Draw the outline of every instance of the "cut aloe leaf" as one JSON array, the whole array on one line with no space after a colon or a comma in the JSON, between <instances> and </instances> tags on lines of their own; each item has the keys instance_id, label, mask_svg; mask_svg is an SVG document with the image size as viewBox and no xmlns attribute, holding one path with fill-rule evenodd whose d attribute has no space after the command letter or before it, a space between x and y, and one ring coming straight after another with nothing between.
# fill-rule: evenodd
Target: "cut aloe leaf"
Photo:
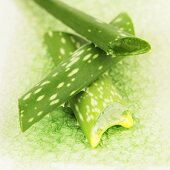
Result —
<instances>
[{"instance_id":1,"label":"cut aloe leaf","mask_svg":"<svg viewBox=\"0 0 170 170\"><path fill-rule=\"evenodd\" d=\"M45 1L39 0L33 0L52 15L58 19L78 33L86 38L103 50L108 54L112 54L121 55L134 55L142 53L144 53L150 50L150 46L147 42L128 33L112 25L103 22L80 11L65 4L60 1L48 0L49 1L43 0ZM114 20L118 22L121 21L119 20L121 19Z\"/></svg>"},{"instance_id":2,"label":"cut aloe leaf","mask_svg":"<svg viewBox=\"0 0 170 170\"><path fill-rule=\"evenodd\" d=\"M126 107L122 99L116 90L113 84L110 76L102 77L94 83L89 87L87 88L85 92L81 92L70 100L71 107L74 111L74 113L89 142L92 147L96 147L100 141L102 134L110 127L116 125L120 125L126 128L130 128L133 124L133 120L130 111ZM74 41L70 41L70 37L74 37L74 35L69 34L65 33L53 32L49 32L45 37L49 40L45 42L49 50L48 51L51 55L54 60L61 61L58 57L60 53L60 49L61 48L65 49L67 54L69 53L70 47L74 46L76 48ZM129 31L134 34L133 24L129 16L126 13L122 13L116 17L111 23L123 30ZM67 37L65 44L65 46L60 44L62 37ZM53 54L50 49L51 49L55 50ZM70 57L68 55L64 57ZM119 20L119 22L116 21ZM57 48L55 47L61 47Z\"/></svg>"},{"instance_id":3,"label":"cut aloe leaf","mask_svg":"<svg viewBox=\"0 0 170 170\"><path fill-rule=\"evenodd\" d=\"M126 128L129 128L133 126L133 120L131 114L131 113L126 106L124 102L118 93L113 85L111 78L109 76L105 76L98 80L89 87L88 87L86 91L80 93L71 99L70 103L74 113L80 125L88 140L90 144L93 148L97 146L103 133L110 127L116 125L120 125Z\"/></svg>"},{"instance_id":4,"label":"cut aloe leaf","mask_svg":"<svg viewBox=\"0 0 170 170\"><path fill-rule=\"evenodd\" d=\"M47 47L47 50L50 55L52 58L56 66L65 59L71 57L71 54L81 46L88 42L76 35L64 32L54 31L50 31L44 35L44 42ZM123 30L129 33L134 34L135 34L134 27L132 22L130 18L127 13L120 13L116 18L111 21L111 24L118 28Z\"/></svg>"}]
</instances>

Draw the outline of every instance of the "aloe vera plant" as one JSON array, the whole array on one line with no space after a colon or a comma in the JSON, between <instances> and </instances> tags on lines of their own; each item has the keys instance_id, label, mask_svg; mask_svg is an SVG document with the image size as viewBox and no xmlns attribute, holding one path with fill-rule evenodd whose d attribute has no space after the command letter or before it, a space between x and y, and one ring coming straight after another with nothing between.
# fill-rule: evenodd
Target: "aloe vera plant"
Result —
<instances>
[{"instance_id":1,"label":"aloe vera plant","mask_svg":"<svg viewBox=\"0 0 170 170\"><path fill-rule=\"evenodd\" d=\"M101 77L101 78L93 83L83 91L78 94L69 101L70 105L73 110L76 117L89 142L92 147L96 147L98 144L103 133L110 127L116 125L120 125L126 128L130 128L133 124L133 120L131 116L131 112L129 111L121 97L114 86L112 82L111 78L108 74ZM63 56L64 58L69 57L70 49L74 52L74 49L78 48L77 43L80 44L83 42L75 35L62 32L51 32L51 31L45 35L45 43L47 46L48 51L50 55L53 59L55 61L61 62L60 52L60 48L64 48L66 52ZM111 23L119 28L131 33L134 34L133 24L129 16L125 13L122 13L116 17ZM114 21L119 20L119 23Z\"/></svg>"},{"instance_id":2,"label":"aloe vera plant","mask_svg":"<svg viewBox=\"0 0 170 170\"><path fill-rule=\"evenodd\" d=\"M103 22L82 12L63 3L57 0L58 1L50 0L34 0L34 1L51 14L58 19L78 33L86 38L92 42L100 48L104 50L107 54L111 54L111 55L116 53L117 57L119 55L132 55L137 54L144 53L150 50L150 45L145 41L139 38L138 38L131 34L112 25Z\"/></svg>"},{"instance_id":3,"label":"aloe vera plant","mask_svg":"<svg viewBox=\"0 0 170 170\"><path fill-rule=\"evenodd\" d=\"M111 55L107 55L104 51L92 44L86 44L74 52L70 58L67 58L58 65L48 76L29 91L19 99L20 123L22 131L25 131L35 123L44 117L44 116L52 111L63 103L67 101L73 96L79 93L83 88L88 86L120 59L122 57L116 57L116 54ZM145 42L144 44L140 44L140 50L133 49L129 48L131 50L133 50L129 53L127 53L128 50L122 50L122 55L133 54L133 51L135 52L141 53L141 49L143 52L147 52L150 46ZM65 54L65 50L61 48L60 50L61 54ZM45 2L44 0L40 2ZM136 40L132 38L131 40ZM145 48L147 44L147 49Z\"/></svg>"}]
</instances>

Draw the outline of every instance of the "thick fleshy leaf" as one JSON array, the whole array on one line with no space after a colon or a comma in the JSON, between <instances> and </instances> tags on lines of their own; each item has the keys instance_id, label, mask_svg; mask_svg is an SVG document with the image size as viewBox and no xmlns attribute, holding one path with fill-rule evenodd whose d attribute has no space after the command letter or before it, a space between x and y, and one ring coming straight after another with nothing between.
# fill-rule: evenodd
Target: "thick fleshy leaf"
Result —
<instances>
[{"instance_id":1,"label":"thick fleshy leaf","mask_svg":"<svg viewBox=\"0 0 170 170\"><path fill-rule=\"evenodd\" d=\"M121 97L114 86L110 77L111 76L104 76L98 80L89 87L88 87L86 91L80 93L71 99L70 103L73 110L79 123L83 130L89 142L92 147L96 147L98 144L103 133L110 127L116 125L120 125L124 127L129 128L133 125L133 120L131 116L131 112L129 111Z\"/></svg>"},{"instance_id":2,"label":"thick fleshy leaf","mask_svg":"<svg viewBox=\"0 0 170 170\"><path fill-rule=\"evenodd\" d=\"M47 50L50 55L53 59L54 62L56 66L65 59L71 57L71 54L81 46L86 43L86 41L79 37L79 36L64 32L54 31L50 31L44 35L44 42L47 47ZM130 18L127 13L120 13L116 18L111 21L111 24L118 28L123 30L132 34L135 34L134 27L132 22Z\"/></svg>"},{"instance_id":3,"label":"thick fleshy leaf","mask_svg":"<svg viewBox=\"0 0 170 170\"><path fill-rule=\"evenodd\" d=\"M148 52L150 49L150 45L145 41L141 39L136 37L133 35L121 30L114 26L103 22L80 11L67 5L60 1L49 0L47 1L37 0L33 0L52 15L58 19L78 33L83 36L103 50L107 53L112 55L116 53L117 57L119 55L136 55L136 54ZM121 20L114 20L118 22Z\"/></svg>"},{"instance_id":4,"label":"thick fleshy leaf","mask_svg":"<svg viewBox=\"0 0 170 170\"><path fill-rule=\"evenodd\" d=\"M84 88L88 86L98 78L102 74L107 70L115 63L120 59L114 56L107 56L105 52L91 44L86 44L77 50L73 53L72 57L69 58L60 63L48 76L29 91L23 96L19 99L20 121L21 125L21 129L24 131L47 114L68 100L79 92Z\"/></svg>"}]
</instances>

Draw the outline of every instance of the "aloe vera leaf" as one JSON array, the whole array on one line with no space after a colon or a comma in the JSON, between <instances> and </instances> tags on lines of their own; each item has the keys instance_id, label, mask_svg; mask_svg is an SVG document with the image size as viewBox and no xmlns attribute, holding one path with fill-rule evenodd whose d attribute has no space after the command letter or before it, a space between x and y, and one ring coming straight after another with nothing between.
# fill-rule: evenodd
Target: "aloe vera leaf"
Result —
<instances>
[{"instance_id":1,"label":"aloe vera leaf","mask_svg":"<svg viewBox=\"0 0 170 170\"><path fill-rule=\"evenodd\" d=\"M70 100L70 104L77 119L84 133L87 138L90 145L94 148L99 144L102 135L109 127L116 125L120 125L126 128L129 128L133 126L133 122L132 113L127 107L121 96L116 89L113 84L111 77L107 74L108 75L103 75L100 79L96 81L85 90L87 91L82 92L75 96ZM125 13L121 13L110 23L124 30L129 31L134 34L134 29L133 24L129 16ZM116 20L122 21L117 23Z\"/></svg>"},{"instance_id":2,"label":"aloe vera leaf","mask_svg":"<svg viewBox=\"0 0 170 170\"><path fill-rule=\"evenodd\" d=\"M75 95L85 87L86 87L96 80L98 77L111 67L114 63L118 61L117 57L110 56L106 56L105 52L91 44L86 44L74 52L72 56L59 64L47 77L30 90L24 95L19 99L19 109L20 123L22 131L26 130L46 115L52 111L57 107L69 100L73 95Z\"/></svg>"},{"instance_id":3,"label":"aloe vera leaf","mask_svg":"<svg viewBox=\"0 0 170 170\"><path fill-rule=\"evenodd\" d=\"M114 26L103 22L78 10L67 5L60 1L48 0L34 0L35 2L49 13L58 19L71 28L76 32L83 36L103 50L108 54L112 54L121 55L134 55L147 52L149 51L151 47L150 46L147 42L141 39L136 37L133 35L121 30ZM116 21L119 22L118 18Z\"/></svg>"},{"instance_id":4,"label":"aloe vera leaf","mask_svg":"<svg viewBox=\"0 0 170 170\"><path fill-rule=\"evenodd\" d=\"M51 112L57 107L66 102L74 95L78 94L82 89L88 86L113 65L121 59L122 59L122 56L117 57L113 55L109 56L102 50L96 47L92 44L86 44L79 49L74 52L70 58L66 59L57 66L48 76L29 91L19 99L19 111L20 125L23 132L40 120L46 115Z\"/></svg>"},{"instance_id":5,"label":"aloe vera leaf","mask_svg":"<svg viewBox=\"0 0 170 170\"><path fill-rule=\"evenodd\" d=\"M57 66L58 64L67 58L69 58L75 50L76 50L86 43L87 43L85 40L78 36L70 33L58 31L53 31L51 30L46 33L45 32L44 39L44 44L46 45L48 53L53 60L55 65ZM68 102L67 101L64 105L64 108L62 107L63 109L67 109L69 110L71 109L66 106L68 106Z\"/></svg>"},{"instance_id":6,"label":"aloe vera leaf","mask_svg":"<svg viewBox=\"0 0 170 170\"><path fill-rule=\"evenodd\" d=\"M47 50L50 55L52 58L56 66L62 61L67 58L69 58L71 54L81 46L85 44L87 42L78 36L70 33L69 33L58 31L50 31L46 33L44 37L44 42L47 47ZM135 34L134 27L132 22L130 18L127 13L121 13L111 21L111 24L118 28L123 30L132 34ZM63 48L66 51L64 52L63 53Z\"/></svg>"},{"instance_id":7,"label":"aloe vera leaf","mask_svg":"<svg viewBox=\"0 0 170 170\"><path fill-rule=\"evenodd\" d=\"M119 94L114 86L110 77L111 76L104 76L98 80L89 87L88 87L86 91L80 93L71 99L70 104L77 119L82 129L90 144L93 148L97 146L99 144L102 134L110 127L116 125L120 125L126 128L129 128L133 126L133 120L131 114L122 98Z\"/></svg>"}]
</instances>

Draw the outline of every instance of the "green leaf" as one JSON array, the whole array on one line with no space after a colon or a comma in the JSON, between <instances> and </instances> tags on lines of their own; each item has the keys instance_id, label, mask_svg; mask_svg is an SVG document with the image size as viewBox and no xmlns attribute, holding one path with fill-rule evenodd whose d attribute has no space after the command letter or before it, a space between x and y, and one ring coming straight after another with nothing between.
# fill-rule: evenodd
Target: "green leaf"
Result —
<instances>
[{"instance_id":1,"label":"green leaf","mask_svg":"<svg viewBox=\"0 0 170 170\"><path fill-rule=\"evenodd\" d=\"M149 51L151 47L150 46L147 42L139 38L135 37L135 36L120 29L112 25L103 22L78 10L67 5L60 1L49 0L47 1L37 0L33 0L52 15L58 19L71 28L76 32L83 36L103 50L108 54L112 54L121 55L134 55L147 52ZM116 18L115 22L120 22L121 20Z\"/></svg>"},{"instance_id":2,"label":"green leaf","mask_svg":"<svg viewBox=\"0 0 170 170\"><path fill-rule=\"evenodd\" d=\"M80 93L71 99L70 103L74 113L80 125L88 140L90 144L93 148L97 146L99 144L102 134L110 127L116 125L120 125L126 128L129 128L133 126L133 120L131 116L131 111L129 111L120 95L119 94L114 86L110 77L111 76L104 76L98 80L89 87L88 87L86 91Z\"/></svg>"},{"instance_id":3,"label":"green leaf","mask_svg":"<svg viewBox=\"0 0 170 170\"><path fill-rule=\"evenodd\" d=\"M77 50L73 53L72 57L63 61L43 80L39 83L23 96L19 99L20 121L21 125L21 129L24 131L47 114L52 111L57 107L69 100L72 96L77 94L79 92L84 88L88 86L98 78L102 74L112 66L118 59L118 58L111 56L107 56L104 51L103 51L91 44L86 44Z\"/></svg>"}]
</instances>

